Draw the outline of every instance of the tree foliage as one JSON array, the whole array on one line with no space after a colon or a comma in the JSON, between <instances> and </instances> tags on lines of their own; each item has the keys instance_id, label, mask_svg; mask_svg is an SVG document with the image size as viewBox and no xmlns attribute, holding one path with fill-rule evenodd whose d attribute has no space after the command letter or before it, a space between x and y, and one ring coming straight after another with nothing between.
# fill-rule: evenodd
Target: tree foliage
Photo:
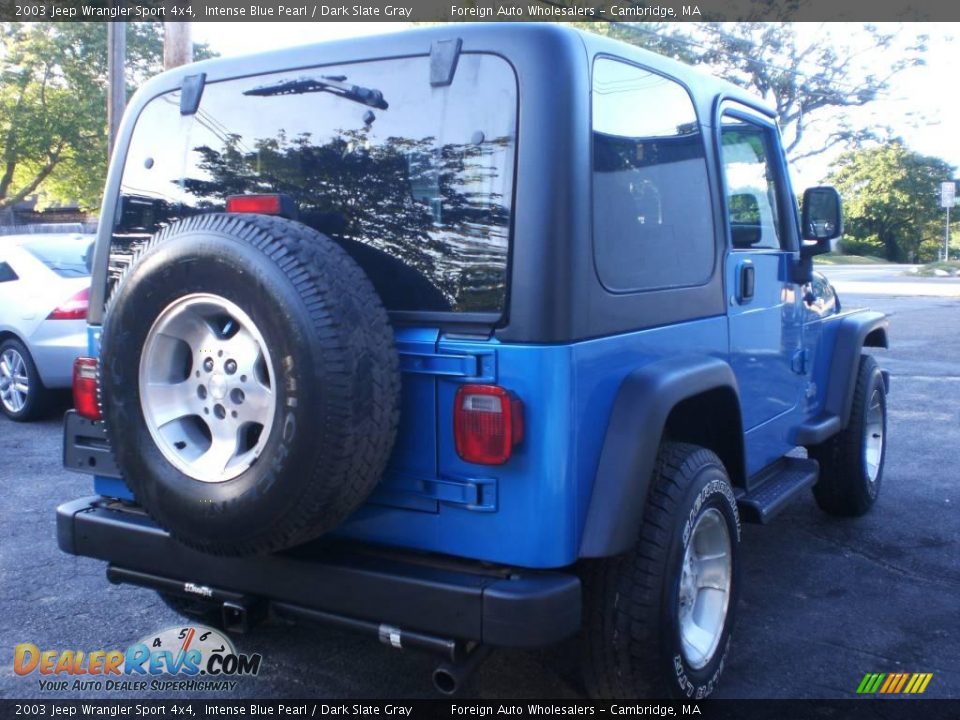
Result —
<instances>
[{"instance_id":1,"label":"tree foliage","mask_svg":"<svg viewBox=\"0 0 960 720\"><path fill-rule=\"evenodd\" d=\"M849 151L841 155L833 165L829 180L844 196L846 244L859 244L861 251L874 247L891 261L926 260L935 259L935 250L942 227L942 211L939 207L940 183L952 177L953 168L942 160L911 151L898 140L881 145Z\"/></svg>"},{"instance_id":2,"label":"tree foliage","mask_svg":"<svg viewBox=\"0 0 960 720\"><path fill-rule=\"evenodd\" d=\"M776 108L788 156L793 161L819 154L833 147L850 147L884 135L884 128L857 126L844 110L868 105L889 89L891 80L907 68L923 64L927 37L921 36L903 46L894 32L883 32L873 25L862 25L856 33L857 46L838 43L837 38L824 33L804 33L809 39L802 39L796 23L747 22L739 23L578 23L588 30L605 34L706 69L760 96ZM815 140L807 142L812 129L817 129Z\"/></svg>"},{"instance_id":3,"label":"tree foliage","mask_svg":"<svg viewBox=\"0 0 960 720\"><path fill-rule=\"evenodd\" d=\"M8 208L36 193L45 201L74 201L89 209L98 204L106 172L107 144L106 102L107 82L107 23L0 23L0 209ZM162 69L162 25L158 23L126 23L127 47L126 77L128 94L148 77ZM209 51L201 47L201 54L209 56Z\"/></svg>"}]
</instances>

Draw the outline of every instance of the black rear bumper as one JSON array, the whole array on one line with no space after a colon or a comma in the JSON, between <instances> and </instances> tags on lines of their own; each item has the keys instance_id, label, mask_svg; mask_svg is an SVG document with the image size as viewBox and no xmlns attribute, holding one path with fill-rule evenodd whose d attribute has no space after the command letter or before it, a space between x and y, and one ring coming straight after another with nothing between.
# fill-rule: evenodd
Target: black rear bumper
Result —
<instances>
[{"instance_id":1,"label":"black rear bumper","mask_svg":"<svg viewBox=\"0 0 960 720\"><path fill-rule=\"evenodd\" d=\"M576 575L544 571L518 571L426 555L399 553L352 544L321 542L276 555L236 558L213 557L191 549L174 540L138 509L96 496L65 503L57 511L58 545L65 552L109 562L109 579L219 602L241 602L300 619L324 621L377 632L383 641L409 634L413 645L427 645L431 639L474 642L503 647L537 647L557 642L575 633L580 624L581 584Z\"/></svg>"}]
</instances>

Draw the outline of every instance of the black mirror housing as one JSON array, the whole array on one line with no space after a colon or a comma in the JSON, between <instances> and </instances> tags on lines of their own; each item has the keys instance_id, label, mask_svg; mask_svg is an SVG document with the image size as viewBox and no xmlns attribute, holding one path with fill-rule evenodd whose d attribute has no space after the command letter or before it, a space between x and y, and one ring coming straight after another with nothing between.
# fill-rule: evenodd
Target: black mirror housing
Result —
<instances>
[{"instance_id":1,"label":"black mirror housing","mask_svg":"<svg viewBox=\"0 0 960 720\"><path fill-rule=\"evenodd\" d=\"M843 233L842 202L838 191L829 185L805 189L803 197L801 219L801 237L805 244L801 245L801 254L808 257L829 252L833 249L832 241L841 237Z\"/></svg>"}]
</instances>

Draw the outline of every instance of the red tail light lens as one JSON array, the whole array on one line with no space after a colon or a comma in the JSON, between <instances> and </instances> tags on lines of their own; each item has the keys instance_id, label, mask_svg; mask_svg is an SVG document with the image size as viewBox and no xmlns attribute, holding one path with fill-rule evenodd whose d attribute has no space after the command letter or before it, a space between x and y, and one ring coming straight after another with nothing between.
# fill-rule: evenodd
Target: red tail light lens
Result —
<instances>
[{"instance_id":1,"label":"red tail light lens","mask_svg":"<svg viewBox=\"0 0 960 720\"><path fill-rule=\"evenodd\" d=\"M47 319L52 320L81 320L86 319L89 307L89 296L90 292L89 288L84 288L55 309L50 313Z\"/></svg>"},{"instance_id":2,"label":"red tail light lens","mask_svg":"<svg viewBox=\"0 0 960 720\"><path fill-rule=\"evenodd\" d=\"M456 448L460 457L467 462L488 465L502 465L511 457L513 448L523 440L523 420L522 403L505 389L490 385L464 385L459 388L455 398L454 419L454 432Z\"/></svg>"},{"instance_id":3,"label":"red tail light lens","mask_svg":"<svg viewBox=\"0 0 960 720\"><path fill-rule=\"evenodd\" d=\"M296 214L294 200L288 196L280 194L253 194L229 196L226 200L226 213L250 213L283 216L292 219Z\"/></svg>"},{"instance_id":4,"label":"red tail light lens","mask_svg":"<svg viewBox=\"0 0 960 720\"><path fill-rule=\"evenodd\" d=\"M98 396L98 379L97 360L93 358L81 357L74 360L73 373L73 394L74 406L80 416L90 420L102 420Z\"/></svg>"}]
</instances>

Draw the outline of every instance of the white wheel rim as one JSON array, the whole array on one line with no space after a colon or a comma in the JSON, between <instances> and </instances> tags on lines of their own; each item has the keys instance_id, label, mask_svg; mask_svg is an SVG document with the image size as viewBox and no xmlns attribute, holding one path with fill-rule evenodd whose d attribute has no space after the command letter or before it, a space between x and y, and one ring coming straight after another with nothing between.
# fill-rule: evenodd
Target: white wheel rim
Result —
<instances>
[{"instance_id":1,"label":"white wheel rim","mask_svg":"<svg viewBox=\"0 0 960 720\"><path fill-rule=\"evenodd\" d=\"M723 633L728 612L732 578L732 546L726 522L721 512L715 508L708 508L697 520L684 555L678 597L678 615L682 654L687 664L695 669L704 668L715 655Z\"/></svg>"},{"instance_id":2,"label":"white wheel rim","mask_svg":"<svg viewBox=\"0 0 960 720\"><path fill-rule=\"evenodd\" d=\"M7 348L0 356L0 401L7 410L12 413L18 413L22 412L28 400L30 389L25 360L18 351L12 348Z\"/></svg>"},{"instance_id":3,"label":"white wheel rim","mask_svg":"<svg viewBox=\"0 0 960 720\"><path fill-rule=\"evenodd\" d=\"M148 430L161 453L176 468L193 479L207 483L221 482L237 477L256 462L263 450L272 429L276 412L276 388L272 360L262 335L249 316L235 304L219 296L210 294L191 294L173 302L162 311L148 333L140 361L139 384L141 406Z\"/></svg>"},{"instance_id":4,"label":"white wheel rim","mask_svg":"<svg viewBox=\"0 0 960 720\"><path fill-rule=\"evenodd\" d=\"M869 399L864 428L864 463L866 468L868 481L872 484L876 482L879 476L881 460L883 455L884 441L884 411L882 403L881 392L879 388L875 388Z\"/></svg>"}]
</instances>

